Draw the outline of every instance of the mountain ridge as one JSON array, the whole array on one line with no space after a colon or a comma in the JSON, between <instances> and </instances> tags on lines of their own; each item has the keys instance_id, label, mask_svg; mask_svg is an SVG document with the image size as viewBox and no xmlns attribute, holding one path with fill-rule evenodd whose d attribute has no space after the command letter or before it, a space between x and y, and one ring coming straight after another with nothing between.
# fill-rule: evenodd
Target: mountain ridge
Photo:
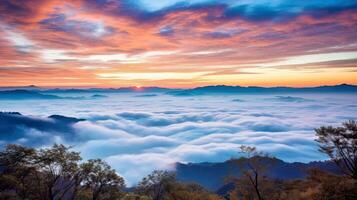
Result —
<instances>
[{"instance_id":1,"label":"mountain ridge","mask_svg":"<svg viewBox=\"0 0 357 200\"><path fill-rule=\"evenodd\" d=\"M60 97L55 95L38 93L38 92L30 90L24 90L16 89L14 90L10 90L0 91L0 100L23 100L27 99L38 100L45 99L49 100L58 99L63 99Z\"/></svg>"},{"instance_id":2,"label":"mountain ridge","mask_svg":"<svg viewBox=\"0 0 357 200\"><path fill-rule=\"evenodd\" d=\"M176 163L176 174L179 181L186 182L195 182L212 191L216 191L225 185L224 179L231 176L239 177L241 172L246 169L249 159L243 157L241 158L228 160L224 162L212 163L208 162L198 163L189 163L185 164L181 163ZM308 174L308 169L315 168L337 174L343 174L334 162L328 161L314 161L307 163L295 162L289 163L277 158L263 157L261 164L268 166L264 174L268 177L273 179L288 180L307 178Z\"/></svg>"},{"instance_id":3,"label":"mountain ridge","mask_svg":"<svg viewBox=\"0 0 357 200\"><path fill-rule=\"evenodd\" d=\"M175 96L188 96L195 95L218 94L255 94L264 93L262 94L271 93L275 94L284 93L357 93L357 85L342 84L338 85L328 86L306 87L270 87L248 86L235 86L219 85L209 86L197 87L192 89L188 89L175 92L170 93Z\"/></svg>"},{"instance_id":4,"label":"mountain ridge","mask_svg":"<svg viewBox=\"0 0 357 200\"><path fill-rule=\"evenodd\" d=\"M155 94L162 94L180 97L194 96L199 95L224 95L247 94L287 94L310 93L336 93L357 94L357 85L340 84L340 85L329 86L307 87L293 88L295 87L267 87L249 86L245 87L241 86L235 86L219 85L199 87L188 89L176 89L157 87L134 87L112 88L97 88L79 89L73 88L67 89L61 88L49 89L41 88L34 86L30 86L26 89L23 87L19 89L10 87L0 88L0 100L20 100L31 99L35 100L44 99L70 99L75 100L86 99L90 99L92 98L78 97L67 97L57 96L57 94L97 93L92 99L99 99L96 97L105 97L97 94L112 93L138 93L151 94L138 97L152 97L157 95Z\"/></svg>"},{"instance_id":5,"label":"mountain ridge","mask_svg":"<svg viewBox=\"0 0 357 200\"><path fill-rule=\"evenodd\" d=\"M78 88L74 87L70 88L65 88L55 87L51 88L39 87L34 85L24 86L16 86L0 87L0 91L19 90L31 90L51 92L60 92L67 91L71 92L88 91L121 91L125 92L156 91L166 91L170 90L173 91L177 90L181 91L204 90L217 89L221 88L238 89L265 89L282 90L286 89L297 90L305 89L309 90L320 89L330 89L334 88L347 89L357 90L357 85L342 83L343 84L331 85L324 85L316 86L300 87L278 86L267 87L263 86L251 86L229 85L211 85L195 87L186 89L184 88L170 88L157 86L139 87L135 86L129 87L124 87L92 88L91 87L87 88Z\"/></svg>"}]
</instances>

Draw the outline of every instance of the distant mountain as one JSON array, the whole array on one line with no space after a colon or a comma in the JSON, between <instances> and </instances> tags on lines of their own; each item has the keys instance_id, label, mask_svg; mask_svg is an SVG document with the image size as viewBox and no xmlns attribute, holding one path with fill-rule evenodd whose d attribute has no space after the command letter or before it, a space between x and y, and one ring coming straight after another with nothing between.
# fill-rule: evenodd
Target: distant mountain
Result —
<instances>
[{"instance_id":1,"label":"distant mountain","mask_svg":"<svg viewBox=\"0 0 357 200\"><path fill-rule=\"evenodd\" d=\"M9 90L7 91L0 91L0 100L26 100L24 99L31 100L50 99L61 99L63 98L55 95L45 94L43 94L39 93L39 92L27 90Z\"/></svg>"},{"instance_id":2,"label":"distant mountain","mask_svg":"<svg viewBox=\"0 0 357 200\"><path fill-rule=\"evenodd\" d=\"M77 89L76 88L70 89L66 89L62 88L50 89L44 90L45 92L54 93L89 93L87 92L94 93L165 93L171 91L177 91L174 89L165 88L157 87L139 87L141 88L135 87L122 87L120 88L97 88Z\"/></svg>"},{"instance_id":3,"label":"distant mountain","mask_svg":"<svg viewBox=\"0 0 357 200\"><path fill-rule=\"evenodd\" d=\"M136 97L155 97L159 95L156 94L143 94L139 95L134 96Z\"/></svg>"},{"instance_id":4,"label":"distant mountain","mask_svg":"<svg viewBox=\"0 0 357 200\"><path fill-rule=\"evenodd\" d=\"M49 140L49 132L52 137L59 136L63 137L71 141L73 141L75 137L75 131L73 125L81 121L85 120L76 118L63 116L59 115L52 115L48 117L43 117L24 115L18 112L0 112L0 140L3 143L0 143L0 148L3 144L16 143L21 142L26 144L30 146L34 146L46 144L53 142L52 140Z\"/></svg>"},{"instance_id":5,"label":"distant mountain","mask_svg":"<svg viewBox=\"0 0 357 200\"><path fill-rule=\"evenodd\" d=\"M198 183L211 191L215 191L225 185L224 181L226 177L231 176L237 177L241 176L241 172L247 169L248 163L247 159L241 158L242 159L229 160L225 162L219 163L191 163L187 164L177 163L176 166L176 172L178 180L185 182L194 182ZM306 164L297 162L292 163L288 163L276 158L263 157L265 158L262 161L262 165L267 167L266 172L263 174L270 178L285 180L298 179L305 178L307 175L307 170L311 168L316 168L327 171L332 173L341 174L341 172L337 166L332 162L311 162Z\"/></svg>"},{"instance_id":6,"label":"distant mountain","mask_svg":"<svg viewBox=\"0 0 357 200\"><path fill-rule=\"evenodd\" d=\"M342 85L327 86L309 87L302 87L298 88L290 87L264 87L250 86L246 87L238 86L230 86L222 85L210 86L198 87L191 89L177 89L158 87L132 87L110 88L87 88L83 89L79 88L57 88L51 89L38 87L31 85L32 86L16 87L0 87L0 92L13 91L20 91L37 92L43 94L69 93L137 93L163 93L175 96L188 96L218 94L272 94L295 93L357 93L357 85L340 84Z\"/></svg>"},{"instance_id":7,"label":"distant mountain","mask_svg":"<svg viewBox=\"0 0 357 200\"><path fill-rule=\"evenodd\" d=\"M28 86L16 86L4 87L0 87L0 91L15 90L38 90L42 89L34 85L30 85Z\"/></svg>"},{"instance_id":8,"label":"distant mountain","mask_svg":"<svg viewBox=\"0 0 357 200\"><path fill-rule=\"evenodd\" d=\"M47 118L49 118L54 120L58 122L69 124L73 124L81 121L84 121L84 119L80 119L72 117L68 117L60 115L52 115Z\"/></svg>"},{"instance_id":9,"label":"distant mountain","mask_svg":"<svg viewBox=\"0 0 357 200\"><path fill-rule=\"evenodd\" d=\"M246 87L238 86L229 86L223 85L209 86L199 87L192 89L183 90L177 91L172 91L167 93L176 96L189 96L198 95L221 94L257 94L264 93L269 94L274 93L272 94L287 93L357 93L357 86L345 84L330 86L308 87L297 88L287 87L260 87L250 86Z\"/></svg>"},{"instance_id":10,"label":"distant mountain","mask_svg":"<svg viewBox=\"0 0 357 200\"><path fill-rule=\"evenodd\" d=\"M109 88L45 88L39 87L32 85L28 86L24 86L20 87L16 86L12 87L0 87L0 91L5 91L22 90L39 92L44 93L124 93L128 92L143 93L163 93L171 91L176 91L181 89L174 89L159 87L131 87Z\"/></svg>"},{"instance_id":11,"label":"distant mountain","mask_svg":"<svg viewBox=\"0 0 357 200\"><path fill-rule=\"evenodd\" d=\"M107 98L108 96L96 94L95 94L90 97L90 98L94 99L98 99Z\"/></svg>"}]
</instances>

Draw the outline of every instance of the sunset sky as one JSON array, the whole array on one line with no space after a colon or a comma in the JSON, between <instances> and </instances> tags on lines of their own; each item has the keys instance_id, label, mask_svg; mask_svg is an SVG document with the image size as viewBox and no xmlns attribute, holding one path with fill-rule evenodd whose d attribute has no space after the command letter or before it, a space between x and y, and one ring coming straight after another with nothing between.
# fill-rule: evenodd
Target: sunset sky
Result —
<instances>
[{"instance_id":1,"label":"sunset sky","mask_svg":"<svg viewBox=\"0 0 357 200\"><path fill-rule=\"evenodd\" d=\"M34 85L48 87L114 87L133 86L190 87L221 84L231 85L284 86L308 86L342 84L357 84L357 1L351 0L225 0L45 0L0 0L0 86L15 86Z\"/></svg>"}]
</instances>

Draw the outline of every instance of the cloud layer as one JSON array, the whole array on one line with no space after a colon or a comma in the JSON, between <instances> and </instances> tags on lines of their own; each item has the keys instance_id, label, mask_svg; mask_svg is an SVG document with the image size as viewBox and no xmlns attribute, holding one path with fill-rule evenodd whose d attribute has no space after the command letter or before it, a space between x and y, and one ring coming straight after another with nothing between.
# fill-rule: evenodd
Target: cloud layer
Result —
<instances>
[{"instance_id":1,"label":"cloud layer","mask_svg":"<svg viewBox=\"0 0 357 200\"><path fill-rule=\"evenodd\" d=\"M0 101L0 110L10 111L14 110L21 111L23 115L16 115L2 119L0 128L2 133L0 141L2 145L14 142L38 147L50 145L54 142L59 142L74 146L86 158L102 158L108 161L132 185L154 169L172 169L174 162L214 162L223 161L235 156L239 156L238 147L243 144L256 146L259 150L269 153L286 161L299 161L306 162L326 158L317 151L313 129L323 125L338 125L342 122L349 119L356 119L357 107L355 103L357 99L356 95L311 94L267 95L242 95L179 97L161 94L147 97L143 96L138 97L131 93L106 94L107 98L92 100L77 100L73 99L32 101ZM58 116L46 117L53 114L77 117L75 118L65 118ZM26 106L36 102L36 106ZM75 119L86 119L79 122Z\"/></svg>"}]
</instances>

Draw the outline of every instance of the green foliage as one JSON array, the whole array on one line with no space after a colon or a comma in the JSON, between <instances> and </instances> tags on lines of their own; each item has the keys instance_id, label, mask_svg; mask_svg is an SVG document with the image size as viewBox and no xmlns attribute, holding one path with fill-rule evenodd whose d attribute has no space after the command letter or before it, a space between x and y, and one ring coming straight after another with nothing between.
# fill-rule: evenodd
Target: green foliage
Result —
<instances>
[{"instance_id":1,"label":"green foliage","mask_svg":"<svg viewBox=\"0 0 357 200\"><path fill-rule=\"evenodd\" d=\"M155 171L143 179L139 184L136 191L140 194L148 196L154 200L217 200L222 199L216 195L210 193L203 188L199 185L195 184L189 184L179 183L176 179L175 175L173 173L162 171Z\"/></svg>"},{"instance_id":2,"label":"green foliage","mask_svg":"<svg viewBox=\"0 0 357 200\"><path fill-rule=\"evenodd\" d=\"M82 182L83 186L91 191L92 197L93 200L102 199L113 199L121 197L121 193L119 191L123 189L125 185L124 183L124 179L116 174L114 170L105 162L99 159L95 159L93 160L89 160L81 165L81 171L83 176L83 180Z\"/></svg>"},{"instance_id":3,"label":"green foliage","mask_svg":"<svg viewBox=\"0 0 357 200\"><path fill-rule=\"evenodd\" d=\"M141 195L133 193L129 193L125 194L121 200L152 200L152 198L144 195Z\"/></svg>"},{"instance_id":4,"label":"green foliage","mask_svg":"<svg viewBox=\"0 0 357 200\"><path fill-rule=\"evenodd\" d=\"M38 165L39 174L42 178L38 181L40 185L44 184L46 189L44 191L47 195L49 199L63 199L65 195L68 195L69 190L76 186L76 179L79 173L79 168L78 163L81 159L79 152L70 151L70 147L67 147L63 145L59 145L55 144L52 148L40 149L37 154L36 160L36 164ZM44 196L44 194L41 195Z\"/></svg>"},{"instance_id":5,"label":"green foliage","mask_svg":"<svg viewBox=\"0 0 357 200\"><path fill-rule=\"evenodd\" d=\"M137 188L137 192L140 194L146 195L150 197L154 200L162 200L168 195L168 191L172 189L172 187L175 182L175 176L174 174L169 172L156 170L157 171L154 171L142 180L139 184Z\"/></svg>"},{"instance_id":6,"label":"green foliage","mask_svg":"<svg viewBox=\"0 0 357 200\"><path fill-rule=\"evenodd\" d=\"M212 194L197 184L187 184L179 183L173 173L164 171L155 171L143 179L136 188L134 193L128 193L122 192L125 186L124 179L118 175L107 163L99 159L92 159L79 164L82 158L78 152L72 151L70 147L56 144L50 148L46 148L37 150L17 145L8 145L4 150L0 152L0 199L58 200L62 199L77 200L216 200L221 199L216 195Z\"/></svg>"},{"instance_id":7,"label":"green foliage","mask_svg":"<svg viewBox=\"0 0 357 200\"><path fill-rule=\"evenodd\" d=\"M4 150L0 152L0 199L35 199L48 200L71 199L120 199L124 185L124 180L113 171L108 164L98 159L89 161L79 165L81 158L79 152L71 151L70 147L55 144L50 148L41 149L37 150L17 145L8 145Z\"/></svg>"},{"instance_id":8,"label":"green foliage","mask_svg":"<svg viewBox=\"0 0 357 200\"><path fill-rule=\"evenodd\" d=\"M15 198L26 198L36 196L32 193L33 189L33 185L27 183L33 180L33 177L37 174L36 155L36 150L29 148L17 145L11 145L13 144L7 146L5 150L0 152L0 169L3 171L0 175L0 190L4 191ZM8 192L13 191L15 192Z\"/></svg>"}]
</instances>

